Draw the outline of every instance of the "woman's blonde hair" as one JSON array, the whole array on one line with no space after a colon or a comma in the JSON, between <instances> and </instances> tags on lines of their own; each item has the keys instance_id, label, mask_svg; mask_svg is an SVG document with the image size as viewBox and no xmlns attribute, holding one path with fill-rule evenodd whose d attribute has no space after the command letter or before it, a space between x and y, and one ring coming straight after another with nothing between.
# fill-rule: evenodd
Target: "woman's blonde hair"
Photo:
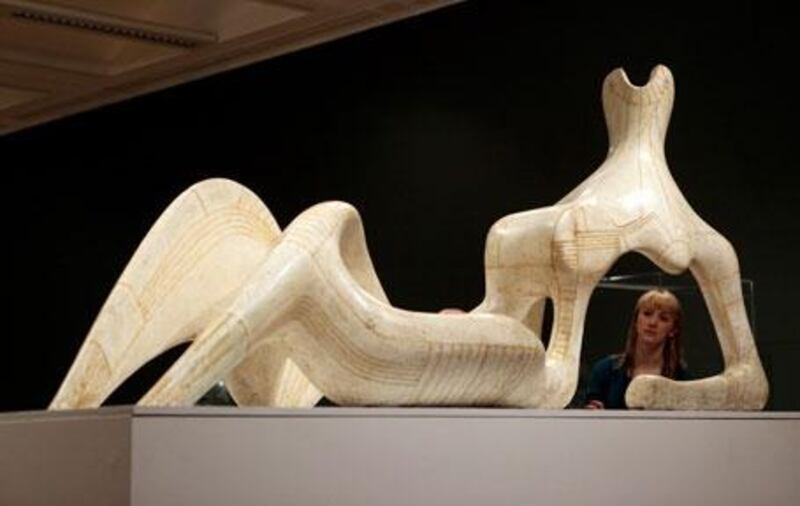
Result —
<instances>
[{"instance_id":1,"label":"woman's blonde hair","mask_svg":"<svg viewBox=\"0 0 800 506\"><path fill-rule=\"evenodd\" d=\"M640 311L650 309L657 309L671 313L674 317L673 328L669 335L663 349L663 355L661 375L670 378L675 378L678 369L684 366L683 362L681 337L682 333L682 310L680 302L672 292L664 289L654 289L646 292L639 298L636 304L628 330L625 350L620 359L619 366L630 372L636 367L635 360L635 354L638 338L636 324Z\"/></svg>"}]
</instances>

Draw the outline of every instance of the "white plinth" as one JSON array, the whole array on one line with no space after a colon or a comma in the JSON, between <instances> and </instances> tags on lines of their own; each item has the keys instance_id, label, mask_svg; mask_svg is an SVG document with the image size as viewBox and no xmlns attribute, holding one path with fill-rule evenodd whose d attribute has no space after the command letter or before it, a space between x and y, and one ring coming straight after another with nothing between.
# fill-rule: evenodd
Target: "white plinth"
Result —
<instances>
[{"instance_id":1,"label":"white plinth","mask_svg":"<svg viewBox=\"0 0 800 506\"><path fill-rule=\"evenodd\" d=\"M696 413L557 411L482 409L378 409L320 408L305 410L222 408L163 409L122 407L83 411L0 414L0 505L172 505L343 505L571 505L575 504L644 505L800 505L800 413Z\"/></svg>"}]
</instances>

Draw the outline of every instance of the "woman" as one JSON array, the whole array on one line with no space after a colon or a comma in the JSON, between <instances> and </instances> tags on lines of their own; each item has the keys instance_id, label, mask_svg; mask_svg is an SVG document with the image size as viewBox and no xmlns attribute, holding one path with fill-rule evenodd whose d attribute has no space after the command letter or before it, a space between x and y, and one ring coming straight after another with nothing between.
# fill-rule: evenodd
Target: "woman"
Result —
<instances>
[{"instance_id":1,"label":"woman","mask_svg":"<svg viewBox=\"0 0 800 506\"><path fill-rule=\"evenodd\" d=\"M642 295L637 302L629 328L624 354L610 356L600 360L593 366L587 394L587 409L626 409L625 392L631 380L638 375L653 374L679 380L686 379L686 372L683 364L681 342L681 325L682 311L678 299L669 291L660 289L649 291Z\"/></svg>"}]
</instances>

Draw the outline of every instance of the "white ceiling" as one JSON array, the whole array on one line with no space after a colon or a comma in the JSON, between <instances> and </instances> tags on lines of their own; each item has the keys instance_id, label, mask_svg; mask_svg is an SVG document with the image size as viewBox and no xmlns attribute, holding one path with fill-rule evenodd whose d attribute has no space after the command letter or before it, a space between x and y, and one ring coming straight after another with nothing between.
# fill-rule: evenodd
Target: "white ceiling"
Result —
<instances>
[{"instance_id":1,"label":"white ceiling","mask_svg":"<svg viewBox=\"0 0 800 506\"><path fill-rule=\"evenodd\" d=\"M241 66L457 2L462 0L134 0L0 0L0 135L105 104Z\"/></svg>"}]
</instances>

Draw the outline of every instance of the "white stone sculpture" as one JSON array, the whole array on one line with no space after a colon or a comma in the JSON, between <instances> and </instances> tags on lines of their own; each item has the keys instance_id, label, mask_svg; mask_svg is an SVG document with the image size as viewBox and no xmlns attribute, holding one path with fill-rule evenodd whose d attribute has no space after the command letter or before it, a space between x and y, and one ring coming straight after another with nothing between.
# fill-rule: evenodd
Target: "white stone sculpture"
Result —
<instances>
[{"instance_id":1,"label":"white stone sculpture","mask_svg":"<svg viewBox=\"0 0 800 506\"><path fill-rule=\"evenodd\" d=\"M705 297L723 353L725 368L720 375L683 383L657 376L637 376L625 395L628 406L663 409L762 409L769 390L746 316L736 255L730 243L695 214L670 176L663 148L675 92L668 68L659 65L644 87L632 86L622 70L613 71L604 81L603 102L611 144L606 160L593 174L554 206L510 215L497 222L489 232L485 251L486 297L470 314L434 314L403 310L390 306L372 267L358 211L343 202L327 202L303 212L281 234L267 210L249 191L229 181L204 181L183 194L155 225L112 292L51 408L98 406L112 389L150 358L181 341L194 339L186 351L139 403L146 405L183 405L192 403L222 377L238 401L247 404L310 406L323 394L342 405L481 405L560 408L568 404L576 390L585 313L594 287L616 260L627 251L640 252L669 274L691 269ZM554 302L554 323L547 351L540 338L544 305L549 297Z\"/></svg>"}]
</instances>

